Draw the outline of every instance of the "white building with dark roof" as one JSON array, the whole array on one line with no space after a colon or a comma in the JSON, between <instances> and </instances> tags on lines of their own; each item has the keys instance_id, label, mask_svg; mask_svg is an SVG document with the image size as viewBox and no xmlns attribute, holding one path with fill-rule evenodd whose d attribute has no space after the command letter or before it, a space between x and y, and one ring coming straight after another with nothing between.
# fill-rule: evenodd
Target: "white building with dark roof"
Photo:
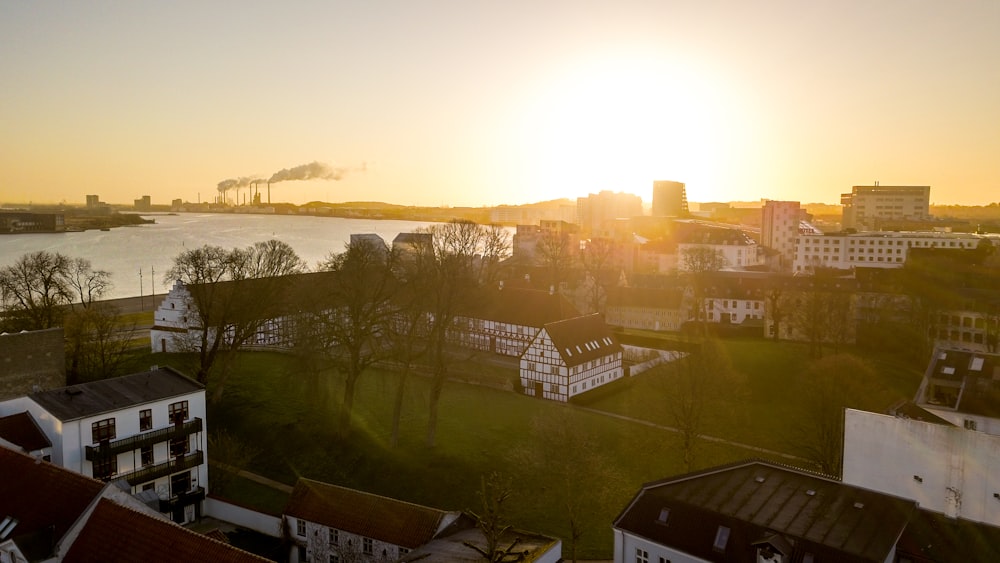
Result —
<instances>
[{"instance_id":1,"label":"white building with dark roof","mask_svg":"<svg viewBox=\"0 0 1000 563\"><path fill-rule=\"evenodd\" d=\"M917 510L917 502L842 483L833 479L762 461L746 461L645 484L614 522L614 563L701 562L707 561L791 563L850 562L896 562L896 545Z\"/></svg>"},{"instance_id":2,"label":"white building with dark roof","mask_svg":"<svg viewBox=\"0 0 1000 563\"><path fill-rule=\"evenodd\" d=\"M597 313L546 324L536 336L520 358L520 378L523 391L526 395L565 402L573 397L621 378L624 374L622 359L623 351L621 346L614 338L601 316Z\"/></svg>"},{"instance_id":3,"label":"white building with dark roof","mask_svg":"<svg viewBox=\"0 0 1000 563\"><path fill-rule=\"evenodd\" d=\"M474 517L459 511L446 511L300 477L282 515L290 542L289 562L293 563L330 561L367 563L399 561L430 563L483 561L482 555L470 545L485 549L486 541ZM537 563L556 563L561 560L561 543L558 539L509 528L501 538L501 547L516 546L513 557L503 561L531 561Z\"/></svg>"},{"instance_id":4,"label":"white building with dark roof","mask_svg":"<svg viewBox=\"0 0 1000 563\"><path fill-rule=\"evenodd\" d=\"M204 386L165 366L140 373L40 392L0 403L0 416L28 412L51 443L51 458L53 463L89 477L115 483L161 513L169 514L177 522L188 522L200 517L202 504L208 489L206 417Z\"/></svg>"}]
</instances>

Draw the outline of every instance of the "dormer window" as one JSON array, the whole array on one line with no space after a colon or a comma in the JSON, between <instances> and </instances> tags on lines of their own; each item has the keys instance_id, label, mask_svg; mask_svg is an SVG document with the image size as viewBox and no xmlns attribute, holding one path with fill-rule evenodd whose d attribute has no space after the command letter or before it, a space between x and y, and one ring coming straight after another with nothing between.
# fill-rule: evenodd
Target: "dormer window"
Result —
<instances>
[{"instance_id":1,"label":"dormer window","mask_svg":"<svg viewBox=\"0 0 1000 563\"><path fill-rule=\"evenodd\" d=\"M724 552L730 535L730 528L720 525L717 530L713 544L713 548L715 551Z\"/></svg>"},{"instance_id":2,"label":"dormer window","mask_svg":"<svg viewBox=\"0 0 1000 563\"><path fill-rule=\"evenodd\" d=\"M670 510L668 507L663 507L660 511L656 521L656 523L661 524L666 524L669 518Z\"/></svg>"}]
</instances>

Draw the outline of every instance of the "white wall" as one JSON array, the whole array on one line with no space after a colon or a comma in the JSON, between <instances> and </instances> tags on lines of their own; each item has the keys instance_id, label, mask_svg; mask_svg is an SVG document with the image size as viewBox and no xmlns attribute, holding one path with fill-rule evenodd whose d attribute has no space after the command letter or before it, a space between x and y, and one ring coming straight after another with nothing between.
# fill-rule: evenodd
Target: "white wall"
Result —
<instances>
[{"instance_id":1,"label":"white wall","mask_svg":"<svg viewBox=\"0 0 1000 563\"><path fill-rule=\"evenodd\" d=\"M959 427L949 426L849 409L845 413L844 460L843 482L915 500L924 508L951 516L1000 526L1000 499L993 494L1000 494L1000 437Z\"/></svg>"},{"instance_id":2,"label":"white wall","mask_svg":"<svg viewBox=\"0 0 1000 563\"><path fill-rule=\"evenodd\" d=\"M242 527L253 530L266 535L277 538L281 537L281 517L269 515L227 502L217 498L207 497L204 503L204 515L235 524Z\"/></svg>"},{"instance_id":3,"label":"white wall","mask_svg":"<svg viewBox=\"0 0 1000 563\"><path fill-rule=\"evenodd\" d=\"M674 563L701 563L709 561L661 545L618 529L614 529L614 563L635 563L637 559L636 550L640 549L648 553L648 563L658 563L660 556Z\"/></svg>"}]
</instances>

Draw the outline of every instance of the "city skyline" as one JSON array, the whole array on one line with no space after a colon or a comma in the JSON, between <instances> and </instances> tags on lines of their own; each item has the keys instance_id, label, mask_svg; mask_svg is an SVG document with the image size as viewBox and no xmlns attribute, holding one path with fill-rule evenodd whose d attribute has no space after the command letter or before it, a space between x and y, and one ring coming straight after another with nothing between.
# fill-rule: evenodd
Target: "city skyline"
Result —
<instances>
[{"instance_id":1,"label":"city skyline","mask_svg":"<svg viewBox=\"0 0 1000 563\"><path fill-rule=\"evenodd\" d=\"M650 203L654 179L684 182L690 201L791 200L834 204L855 185L931 185L931 203L981 205L997 201L1000 190L1000 103L999 3L910 1L802 3L776 0L751 4L733 2L513 3L480 6L457 2L393 3L379 6L302 2L287 6L247 3L238 12L222 5L180 4L74 5L41 2L6 6L0 22L0 84L2 88L0 152L0 201L83 203L85 193L111 203L128 203L146 194L159 204L175 199L213 201L222 182L244 178L282 178L270 187L272 201L383 201L407 205L491 206L578 197L604 190L633 193ZM329 166L303 180L281 174L315 162Z\"/></svg>"}]
</instances>

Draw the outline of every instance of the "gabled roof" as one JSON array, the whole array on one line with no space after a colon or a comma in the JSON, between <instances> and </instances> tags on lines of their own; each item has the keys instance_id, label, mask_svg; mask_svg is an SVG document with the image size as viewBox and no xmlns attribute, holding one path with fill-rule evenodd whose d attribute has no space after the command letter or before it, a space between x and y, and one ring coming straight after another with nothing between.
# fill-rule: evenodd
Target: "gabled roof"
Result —
<instances>
[{"instance_id":1,"label":"gabled roof","mask_svg":"<svg viewBox=\"0 0 1000 563\"><path fill-rule=\"evenodd\" d=\"M541 328L548 323L580 316L579 312L568 299L559 293L525 288L505 287L501 289L484 289L479 292L472 306L462 313L469 317L537 328Z\"/></svg>"},{"instance_id":2,"label":"gabled roof","mask_svg":"<svg viewBox=\"0 0 1000 563\"><path fill-rule=\"evenodd\" d=\"M162 367L139 373L108 379L85 383L31 394L30 398L58 419L65 422L152 402L188 394L203 390L204 386L169 367Z\"/></svg>"},{"instance_id":3,"label":"gabled roof","mask_svg":"<svg viewBox=\"0 0 1000 563\"><path fill-rule=\"evenodd\" d=\"M568 367L579 365L607 355L622 351L621 345L616 341L600 314L596 313L547 324L543 327Z\"/></svg>"},{"instance_id":4,"label":"gabled roof","mask_svg":"<svg viewBox=\"0 0 1000 563\"><path fill-rule=\"evenodd\" d=\"M230 545L186 529L168 520L156 518L122 506L106 499L101 499L62 560L65 563L173 563L181 561L210 561L214 563L255 563L269 560L236 548Z\"/></svg>"},{"instance_id":5,"label":"gabled roof","mask_svg":"<svg viewBox=\"0 0 1000 563\"><path fill-rule=\"evenodd\" d=\"M413 549L425 544L435 537L449 513L444 511L357 490L303 478L299 478L284 511L285 515L403 547Z\"/></svg>"},{"instance_id":6,"label":"gabled roof","mask_svg":"<svg viewBox=\"0 0 1000 563\"><path fill-rule=\"evenodd\" d=\"M885 561L916 510L916 502L845 484L833 479L761 461L747 461L646 484L616 520L614 526L664 546L668 546L708 560L757 561L751 545L777 533L794 548L789 561L800 561L805 553L812 553L817 561ZM720 525L729 528L728 542L723 552L712 549Z\"/></svg>"},{"instance_id":7,"label":"gabled roof","mask_svg":"<svg viewBox=\"0 0 1000 563\"><path fill-rule=\"evenodd\" d=\"M49 439L42 431L29 413L27 411L0 418L0 438L4 439L23 448L27 452L37 451L51 446Z\"/></svg>"},{"instance_id":8,"label":"gabled roof","mask_svg":"<svg viewBox=\"0 0 1000 563\"><path fill-rule=\"evenodd\" d=\"M667 309L680 309L683 301L683 290L678 288L625 287L613 287L607 291L607 307L637 307Z\"/></svg>"},{"instance_id":9,"label":"gabled roof","mask_svg":"<svg viewBox=\"0 0 1000 563\"><path fill-rule=\"evenodd\" d=\"M432 233L401 232L393 239L393 244L429 244L432 240Z\"/></svg>"},{"instance_id":10,"label":"gabled roof","mask_svg":"<svg viewBox=\"0 0 1000 563\"><path fill-rule=\"evenodd\" d=\"M19 452L0 446L0 506L0 521L9 516L18 520L10 536L26 555L43 558L49 555L55 542L62 537L96 497L100 494L104 484L98 481Z\"/></svg>"}]
</instances>

